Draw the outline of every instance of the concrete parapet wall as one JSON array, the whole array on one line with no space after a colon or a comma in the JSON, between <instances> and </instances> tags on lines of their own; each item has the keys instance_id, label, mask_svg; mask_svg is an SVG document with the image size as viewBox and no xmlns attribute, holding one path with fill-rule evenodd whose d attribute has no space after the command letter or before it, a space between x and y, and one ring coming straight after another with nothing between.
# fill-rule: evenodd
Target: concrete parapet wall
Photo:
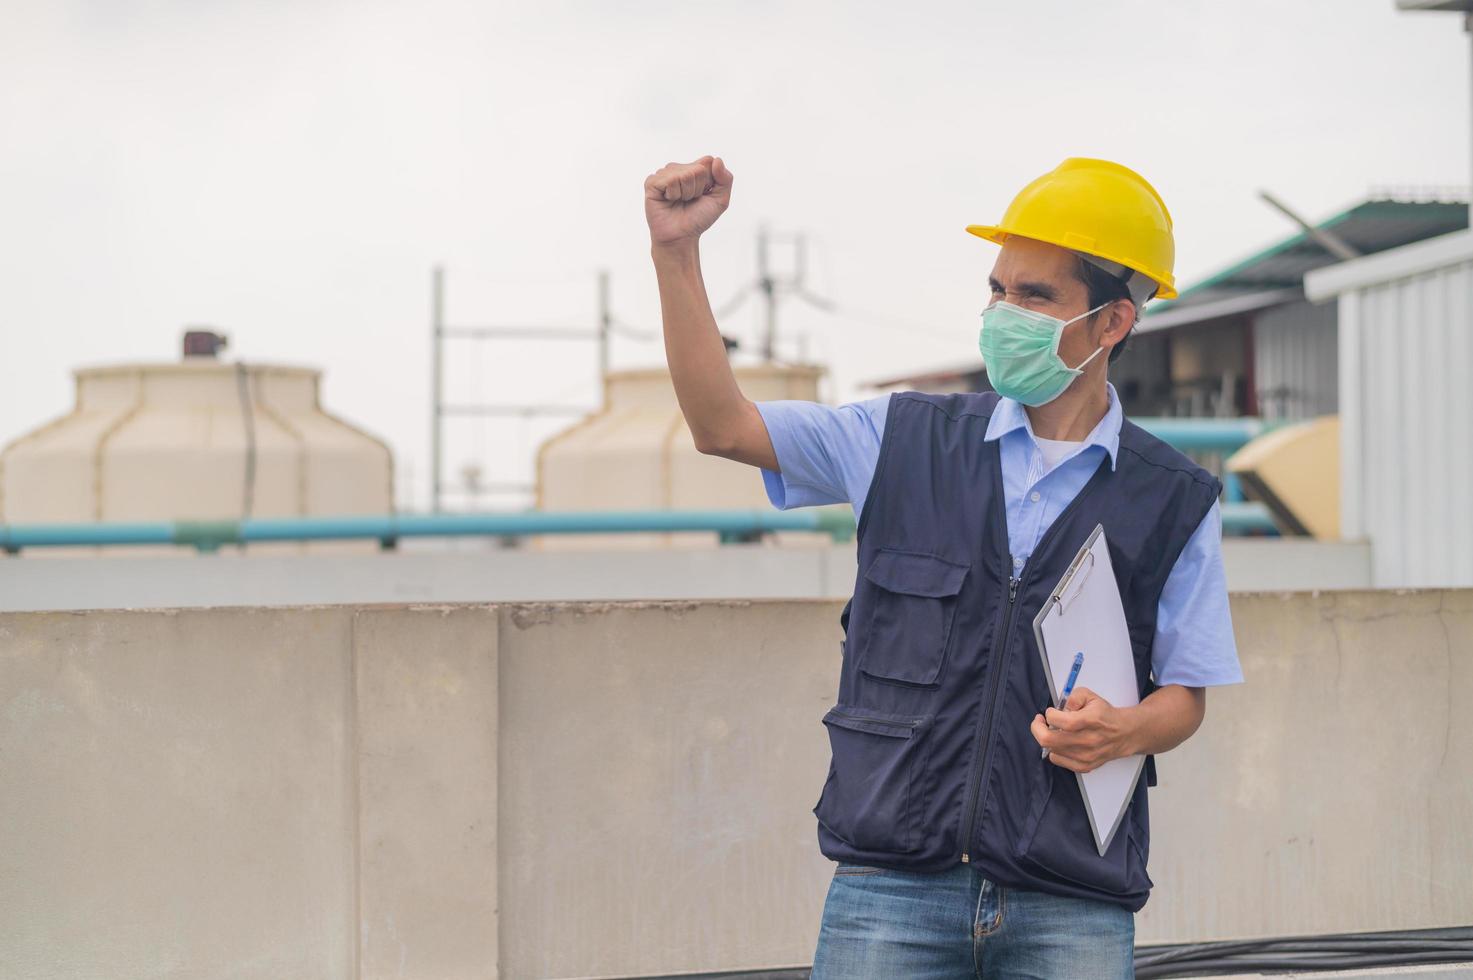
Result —
<instances>
[{"instance_id":1,"label":"concrete parapet wall","mask_svg":"<svg viewBox=\"0 0 1473 980\"><path fill-rule=\"evenodd\" d=\"M261 554L256 544L243 553L228 550L218 555L148 558L101 557L85 561L54 561L60 551L32 550L19 559L0 556L0 613L78 609L405 603L459 603L668 599L849 598L856 580L855 544L813 543L802 546L751 544L671 549L567 552L485 548L483 541L458 541L459 551L406 550L390 554L343 556L288 556ZM1365 545L1282 538L1260 539L1230 538L1223 541L1224 566L1230 591L1358 589L1370 586L1370 549Z\"/></svg>"},{"instance_id":2,"label":"concrete parapet wall","mask_svg":"<svg viewBox=\"0 0 1473 980\"><path fill-rule=\"evenodd\" d=\"M1461 707L1473 691L1473 590L1233 596L1232 614L1247 684L1212 690L1202 731L1158 762L1159 784L1151 794L1153 850L1148 868L1157 887L1138 920L1138 941L1180 941L1424 928L1473 924L1473 744L1473 714Z\"/></svg>"},{"instance_id":3,"label":"concrete parapet wall","mask_svg":"<svg viewBox=\"0 0 1473 980\"><path fill-rule=\"evenodd\" d=\"M812 810L827 768L827 742L819 719L833 698L839 664L839 602L766 600L0 614L0 822L6 838L0 881L0 977L609 977L798 966L809 962L832 865L817 852ZM1457 706L1473 702L1473 591L1234 595L1233 614L1249 684L1212 692L1204 730L1159 762L1160 785L1152 791L1154 896L1137 920L1141 943L1465 925L1473 920L1473 719Z\"/></svg>"}]
</instances>

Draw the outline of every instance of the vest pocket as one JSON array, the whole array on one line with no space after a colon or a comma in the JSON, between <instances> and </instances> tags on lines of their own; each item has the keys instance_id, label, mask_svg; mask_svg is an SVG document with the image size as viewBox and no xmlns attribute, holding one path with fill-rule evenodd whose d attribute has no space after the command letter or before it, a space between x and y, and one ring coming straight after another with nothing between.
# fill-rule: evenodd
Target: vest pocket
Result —
<instances>
[{"instance_id":1,"label":"vest pocket","mask_svg":"<svg viewBox=\"0 0 1473 980\"><path fill-rule=\"evenodd\" d=\"M873 852L894 853L913 851L920 846L919 800L914 790L918 775L923 771L930 740L924 737L933 717L929 715L898 715L836 705L823 718L831 742L832 758L829 777L812 812L830 832L856 849Z\"/></svg>"},{"instance_id":2,"label":"vest pocket","mask_svg":"<svg viewBox=\"0 0 1473 980\"><path fill-rule=\"evenodd\" d=\"M927 554L881 549L874 557L865 573L866 586L863 597L869 608L859 634L858 667L863 673L878 678L916 685L936 685L943 665L958 605L958 595L970 567Z\"/></svg>"},{"instance_id":3,"label":"vest pocket","mask_svg":"<svg viewBox=\"0 0 1473 980\"><path fill-rule=\"evenodd\" d=\"M1046 774L1040 796L1036 797L1021 835L1014 847L1014 855L1025 867L1099 891L1117 895L1128 895L1151 889L1141 845L1137 840L1134 808L1129 806L1104 855L1100 855L1095 844L1084 802L1074 773L1044 762L1052 772Z\"/></svg>"}]
</instances>

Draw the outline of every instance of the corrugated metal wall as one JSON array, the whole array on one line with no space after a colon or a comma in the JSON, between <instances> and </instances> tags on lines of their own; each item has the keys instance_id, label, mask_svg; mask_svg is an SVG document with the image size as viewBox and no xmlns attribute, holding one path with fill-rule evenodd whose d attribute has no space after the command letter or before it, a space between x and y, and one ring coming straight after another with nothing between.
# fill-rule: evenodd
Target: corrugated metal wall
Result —
<instances>
[{"instance_id":1,"label":"corrugated metal wall","mask_svg":"<svg viewBox=\"0 0 1473 980\"><path fill-rule=\"evenodd\" d=\"M1341 343L1355 345L1344 386L1360 388L1356 406L1341 415L1347 466L1344 479L1357 479L1343 499L1346 537L1365 536L1372 541L1374 583L1379 587L1473 585L1473 324L1473 260L1464 260L1400 279L1347 292L1340 297Z\"/></svg>"},{"instance_id":2,"label":"corrugated metal wall","mask_svg":"<svg viewBox=\"0 0 1473 980\"><path fill-rule=\"evenodd\" d=\"M1338 341L1336 305L1317 305L1302 301L1264 311L1254 319L1254 370L1260 416L1269 419L1304 419L1335 413L1338 409Z\"/></svg>"}]
</instances>

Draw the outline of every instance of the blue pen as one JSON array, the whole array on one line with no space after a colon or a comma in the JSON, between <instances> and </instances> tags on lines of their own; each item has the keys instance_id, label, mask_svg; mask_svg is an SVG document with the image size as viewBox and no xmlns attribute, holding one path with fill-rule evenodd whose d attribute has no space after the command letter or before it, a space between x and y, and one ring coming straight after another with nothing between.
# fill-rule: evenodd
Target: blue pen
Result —
<instances>
[{"instance_id":1,"label":"blue pen","mask_svg":"<svg viewBox=\"0 0 1473 980\"><path fill-rule=\"evenodd\" d=\"M1062 693L1058 710L1065 710L1064 706L1073 690L1083 664L1084 655L1081 651L1076 653L1072 666ZM1042 752L1042 758L1048 758L1049 750L1045 747Z\"/></svg>"},{"instance_id":2,"label":"blue pen","mask_svg":"<svg viewBox=\"0 0 1473 980\"><path fill-rule=\"evenodd\" d=\"M1074 688L1084 660L1084 653L1081 651L1076 653L1071 669L1061 696L1060 710L1062 710Z\"/></svg>"}]
</instances>

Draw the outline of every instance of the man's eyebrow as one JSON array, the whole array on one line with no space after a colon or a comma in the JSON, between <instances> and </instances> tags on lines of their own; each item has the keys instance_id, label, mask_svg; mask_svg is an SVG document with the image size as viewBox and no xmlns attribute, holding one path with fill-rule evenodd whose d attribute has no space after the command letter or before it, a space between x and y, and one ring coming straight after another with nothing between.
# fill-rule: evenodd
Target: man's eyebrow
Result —
<instances>
[{"instance_id":1,"label":"man's eyebrow","mask_svg":"<svg viewBox=\"0 0 1473 980\"><path fill-rule=\"evenodd\" d=\"M1058 290L1050 284L1045 282L1020 282L1014 291L1029 297L1036 297L1052 302L1058 302L1059 298ZM1006 292L1001 283L994 277L989 277L989 285L994 291Z\"/></svg>"}]
</instances>

